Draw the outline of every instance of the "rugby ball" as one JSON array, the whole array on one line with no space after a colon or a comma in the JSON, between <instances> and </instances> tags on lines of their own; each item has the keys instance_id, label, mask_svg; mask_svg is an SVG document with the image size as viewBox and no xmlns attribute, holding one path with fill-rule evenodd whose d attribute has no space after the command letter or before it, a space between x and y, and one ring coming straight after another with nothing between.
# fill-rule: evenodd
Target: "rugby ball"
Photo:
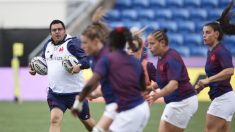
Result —
<instances>
[{"instance_id":1,"label":"rugby ball","mask_svg":"<svg viewBox=\"0 0 235 132\"><path fill-rule=\"evenodd\" d=\"M47 69L48 71L46 60L43 58L39 56L35 57L34 57L31 62L31 67L32 65L33 70L35 70L37 74L43 75L47 75Z\"/></svg>"},{"instance_id":2,"label":"rugby ball","mask_svg":"<svg viewBox=\"0 0 235 132\"><path fill-rule=\"evenodd\" d=\"M68 71L70 74L72 71L73 66L78 65L80 64L77 58L73 56L70 55L70 56L65 57L62 61L62 65L66 71Z\"/></svg>"}]
</instances>

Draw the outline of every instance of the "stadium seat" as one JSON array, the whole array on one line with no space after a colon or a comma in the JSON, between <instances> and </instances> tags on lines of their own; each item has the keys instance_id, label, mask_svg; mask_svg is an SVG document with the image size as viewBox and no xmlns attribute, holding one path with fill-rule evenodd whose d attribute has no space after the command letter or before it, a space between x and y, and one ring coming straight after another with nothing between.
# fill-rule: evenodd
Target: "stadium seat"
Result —
<instances>
[{"instance_id":1,"label":"stadium seat","mask_svg":"<svg viewBox=\"0 0 235 132\"><path fill-rule=\"evenodd\" d=\"M203 2L201 4L202 8L207 8L208 10L208 8L212 9L213 7L213 9L217 7L219 2L217 1L219 0L204 0L200 1Z\"/></svg>"},{"instance_id":2,"label":"stadium seat","mask_svg":"<svg viewBox=\"0 0 235 132\"><path fill-rule=\"evenodd\" d=\"M150 5L152 8L153 10L154 8L157 9L162 8L166 6L166 1L164 0L149 0Z\"/></svg>"},{"instance_id":3,"label":"stadium seat","mask_svg":"<svg viewBox=\"0 0 235 132\"><path fill-rule=\"evenodd\" d=\"M123 21L124 26L129 28L129 29L133 27L141 28L141 23L136 21L132 21L126 20L128 21Z\"/></svg>"},{"instance_id":4,"label":"stadium seat","mask_svg":"<svg viewBox=\"0 0 235 132\"><path fill-rule=\"evenodd\" d=\"M197 46L203 45L203 40L202 35L198 34L185 34L184 37L184 45L190 44L199 45Z\"/></svg>"},{"instance_id":5,"label":"stadium seat","mask_svg":"<svg viewBox=\"0 0 235 132\"><path fill-rule=\"evenodd\" d=\"M235 48L231 48L233 49L230 49L230 51L233 57L234 55L235 57Z\"/></svg>"},{"instance_id":6,"label":"stadium seat","mask_svg":"<svg viewBox=\"0 0 235 132\"><path fill-rule=\"evenodd\" d=\"M113 10L110 10L107 14L106 18L111 21L113 21L120 20L121 16L120 15L120 11L116 9L111 9Z\"/></svg>"},{"instance_id":7,"label":"stadium seat","mask_svg":"<svg viewBox=\"0 0 235 132\"><path fill-rule=\"evenodd\" d=\"M167 21L159 23L160 24L160 28L166 28L170 31L168 32L177 32L178 28L177 23L172 21Z\"/></svg>"},{"instance_id":8,"label":"stadium seat","mask_svg":"<svg viewBox=\"0 0 235 132\"><path fill-rule=\"evenodd\" d=\"M202 21L198 21L200 22L195 22L196 28L196 32L201 33L203 28L203 26L208 22Z\"/></svg>"},{"instance_id":9,"label":"stadium seat","mask_svg":"<svg viewBox=\"0 0 235 132\"><path fill-rule=\"evenodd\" d=\"M160 26L158 22L152 21L153 22L149 22L147 26L149 27L146 29L146 31L147 35L160 28ZM142 27L143 27L147 25L143 25Z\"/></svg>"},{"instance_id":10,"label":"stadium seat","mask_svg":"<svg viewBox=\"0 0 235 132\"><path fill-rule=\"evenodd\" d=\"M124 26L123 22L112 22L108 24L111 28L115 28L119 26Z\"/></svg>"},{"instance_id":11,"label":"stadium seat","mask_svg":"<svg viewBox=\"0 0 235 132\"><path fill-rule=\"evenodd\" d=\"M122 12L122 19L125 18L129 19L130 20L136 20L138 17L136 10L128 9L130 10L126 9L128 10L122 10L121 14Z\"/></svg>"},{"instance_id":12,"label":"stadium seat","mask_svg":"<svg viewBox=\"0 0 235 132\"><path fill-rule=\"evenodd\" d=\"M208 19L212 21L214 21L219 18L223 11L223 9L215 9L212 11L208 11Z\"/></svg>"},{"instance_id":13,"label":"stadium seat","mask_svg":"<svg viewBox=\"0 0 235 132\"><path fill-rule=\"evenodd\" d=\"M133 7L136 8L145 8L149 7L149 0L133 0L132 3Z\"/></svg>"},{"instance_id":14,"label":"stadium seat","mask_svg":"<svg viewBox=\"0 0 235 132\"><path fill-rule=\"evenodd\" d=\"M180 34L172 33L174 34L170 34L168 35L169 37L169 41L170 45L181 46L185 43L183 42L184 40L182 35Z\"/></svg>"},{"instance_id":15,"label":"stadium seat","mask_svg":"<svg viewBox=\"0 0 235 132\"><path fill-rule=\"evenodd\" d=\"M139 19L145 19L150 20L154 20L155 16L155 15L154 11L150 9L148 9L139 11L138 12Z\"/></svg>"},{"instance_id":16,"label":"stadium seat","mask_svg":"<svg viewBox=\"0 0 235 132\"><path fill-rule=\"evenodd\" d=\"M184 0L184 7L187 8L197 8L201 6L201 0Z\"/></svg>"},{"instance_id":17,"label":"stadium seat","mask_svg":"<svg viewBox=\"0 0 235 132\"><path fill-rule=\"evenodd\" d=\"M219 7L223 9L232 1L230 0L219 0Z\"/></svg>"},{"instance_id":18,"label":"stadium seat","mask_svg":"<svg viewBox=\"0 0 235 132\"><path fill-rule=\"evenodd\" d=\"M178 8L183 6L183 0L167 0L166 2L166 6L170 8Z\"/></svg>"},{"instance_id":19,"label":"stadium seat","mask_svg":"<svg viewBox=\"0 0 235 132\"><path fill-rule=\"evenodd\" d=\"M191 33L195 32L195 26L194 22L190 21L184 21L176 23L178 24L178 31L182 33Z\"/></svg>"},{"instance_id":20,"label":"stadium seat","mask_svg":"<svg viewBox=\"0 0 235 132\"><path fill-rule=\"evenodd\" d=\"M116 2L115 7L118 8L123 9L123 8L127 9L131 7L132 3L132 1L130 0L116 0Z\"/></svg>"},{"instance_id":21,"label":"stadium seat","mask_svg":"<svg viewBox=\"0 0 235 132\"><path fill-rule=\"evenodd\" d=\"M175 48L173 48L177 51L178 51L181 56L186 57L190 56L190 49L188 47L184 46L179 46Z\"/></svg>"},{"instance_id":22,"label":"stadium seat","mask_svg":"<svg viewBox=\"0 0 235 132\"><path fill-rule=\"evenodd\" d=\"M207 56L208 48L205 46L196 46L191 48L190 49L190 55L193 56L205 56L206 57Z\"/></svg>"},{"instance_id":23,"label":"stadium seat","mask_svg":"<svg viewBox=\"0 0 235 132\"><path fill-rule=\"evenodd\" d=\"M188 19L190 15L188 10L186 9L178 9L176 12L173 8L172 13L172 19L176 21L180 20L184 20Z\"/></svg>"},{"instance_id":24,"label":"stadium seat","mask_svg":"<svg viewBox=\"0 0 235 132\"><path fill-rule=\"evenodd\" d=\"M235 37L233 36L225 36L224 39L224 43L233 43L235 48Z\"/></svg>"},{"instance_id":25,"label":"stadium seat","mask_svg":"<svg viewBox=\"0 0 235 132\"><path fill-rule=\"evenodd\" d=\"M191 10L190 11L190 19L193 20L198 21L196 20L200 21L204 21L207 17L207 11L204 9L196 9L198 10L193 9Z\"/></svg>"},{"instance_id":26,"label":"stadium seat","mask_svg":"<svg viewBox=\"0 0 235 132\"><path fill-rule=\"evenodd\" d=\"M172 18L172 14L171 10L166 9L160 10L156 9L155 12L155 18L157 21L160 20L170 20Z\"/></svg>"}]
</instances>

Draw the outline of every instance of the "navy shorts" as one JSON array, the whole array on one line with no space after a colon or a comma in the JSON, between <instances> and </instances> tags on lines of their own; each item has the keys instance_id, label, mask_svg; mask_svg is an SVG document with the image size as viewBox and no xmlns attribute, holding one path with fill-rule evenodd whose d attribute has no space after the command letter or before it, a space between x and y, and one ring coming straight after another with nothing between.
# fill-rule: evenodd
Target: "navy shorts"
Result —
<instances>
[{"instance_id":1,"label":"navy shorts","mask_svg":"<svg viewBox=\"0 0 235 132\"><path fill-rule=\"evenodd\" d=\"M61 94L53 93L51 89L50 91L49 89L47 99L48 105L50 109L50 111L55 107L59 108L60 109L64 112L68 109L70 109L72 107L75 100L76 95L79 95L77 94ZM78 117L82 120L86 120L90 118L90 112L88 102L86 99L83 103L83 108L81 112L79 113Z\"/></svg>"}]
</instances>

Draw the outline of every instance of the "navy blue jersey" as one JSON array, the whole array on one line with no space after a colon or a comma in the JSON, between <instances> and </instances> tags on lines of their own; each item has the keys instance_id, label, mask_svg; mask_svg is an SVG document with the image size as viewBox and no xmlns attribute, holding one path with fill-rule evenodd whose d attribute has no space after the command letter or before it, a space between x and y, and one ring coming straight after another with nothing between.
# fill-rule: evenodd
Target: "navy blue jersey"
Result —
<instances>
[{"instance_id":1,"label":"navy blue jersey","mask_svg":"<svg viewBox=\"0 0 235 132\"><path fill-rule=\"evenodd\" d=\"M178 83L178 88L170 94L169 95L164 97L165 102L167 103L172 102L176 102L192 96L197 94L196 93L193 87L189 81L188 73L185 65L181 57L175 50L171 49L169 49L165 54L163 57L158 59L157 67L156 80L160 88L162 89L172 80L176 80Z\"/></svg>"},{"instance_id":2,"label":"navy blue jersey","mask_svg":"<svg viewBox=\"0 0 235 132\"><path fill-rule=\"evenodd\" d=\"M102 78L100 82L101 88L102 93L105 101L106 103L107 104L115 102L117 102L117 100L116 96L107 79L106 78ZM92 67L91 65L93 72L95 68L97 63L103 56L107 55L109 51L107 50L109 50L107 46L104 46L101 50L97 55L92 57Z\"/></svg>"},{"instance_id":3,"label":"navy blue jersey","mask_svg":"<svg viewBox=\"0 0 235 132\"><path fill-rule=\"evenodd\" d=\"M140 92L140 80L142 76L144 79L144 74L140 61L135 58L134 57L129 55L124 51L116 51L110 53L99 61L96 66L94 72L98 74L103 78L107 79L109 82L114 91L117 96L118 102L117 100L118 106L118 111L122 111L130 109L144 102L144 100Z\"/></svg>"},{"instance_id":4,"label":"navy blue jersey","mask_svg":"<svg viewBox=\"0 0 235 132\"><path fill-rule=\"evenodd\" d=\"M217 74L223 70L227 68L233 68L232 57L231 53L221 44L219 44L217 45L211 50L213 51L208 51L208 55L206 64L205 69L206 73L208 77L213 76ZM232 91L232 87L230 83L230 81L231 77L227 79L222 81L214 82L209 84L210 90L208 94L209 94L211 100L230 91Z\"/></svg>"}]
</instances>

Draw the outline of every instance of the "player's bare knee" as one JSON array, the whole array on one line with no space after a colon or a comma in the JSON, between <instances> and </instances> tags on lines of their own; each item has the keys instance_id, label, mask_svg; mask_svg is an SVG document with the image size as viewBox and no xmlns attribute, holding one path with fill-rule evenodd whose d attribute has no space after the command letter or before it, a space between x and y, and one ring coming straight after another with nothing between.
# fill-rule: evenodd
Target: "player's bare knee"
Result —
<instances>
[{"instance_id":1,"label":"player's bare knee","mask_svg":"<svg viewBox=\"0 0 235 132\"><path fill-rule=\"evenodd\" d=\"M51 119L51 124L57 125L61 124L62 118L58 116L53 116Z\"/></svg>"}]
</instances>

